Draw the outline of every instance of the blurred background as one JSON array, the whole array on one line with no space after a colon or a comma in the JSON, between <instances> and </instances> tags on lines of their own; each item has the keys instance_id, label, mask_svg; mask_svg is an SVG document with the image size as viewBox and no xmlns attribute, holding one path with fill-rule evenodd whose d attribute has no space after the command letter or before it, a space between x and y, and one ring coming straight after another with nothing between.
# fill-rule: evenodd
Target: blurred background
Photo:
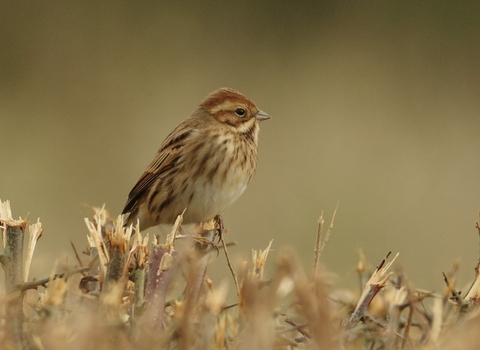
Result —
<instances>
[{"instance_id":1,"label":"blurred background","mask_svg":"<svg viewBox=\"0 0 480 350\"><path fill-rule=\"evenodd\" d=\"M239 244L229 250L233 256L249 257L252 249L264 249L272 238L274 254L287 245L297 251L306 269L312 265L318 218L323 210L327 228L335 206L340 203L333 232L320 262L337 275L337 286L357 285L354 271L360 248L375 266L388 251L401 252L397 263L419 288L442 290L442 271L448 271L455 260L460 259L459 287L463 288L473 277L478 254L478 234L475 228L480 206L480 1L322 1L305 3L281 1L185 1L181 2L77 1L4 1L0 2L0 199L11 201L14 216L27 217L32 224L40 216L44 229L31 276L42 277L49 273L56 259L73 262L70 240L81 250L86 246L84 217L92 216L91 207L105 204L112 215L119 215L130 190L169 132L199 104L206 94L225 85L243 92L274 118L261 125L258 175L245 193L224 215L228 240ZM212 273L230 280L222 254L212 266Z\"/></svg>"}]
</instances>

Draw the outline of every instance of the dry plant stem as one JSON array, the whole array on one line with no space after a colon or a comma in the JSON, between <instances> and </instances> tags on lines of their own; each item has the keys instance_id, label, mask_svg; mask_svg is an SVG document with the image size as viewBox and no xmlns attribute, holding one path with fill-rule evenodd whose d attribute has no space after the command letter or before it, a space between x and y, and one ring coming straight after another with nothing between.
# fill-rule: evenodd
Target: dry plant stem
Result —
<instances>
[{"instance_id":1,"label":"dry plant stem","mask_svg":"<svg viewBox=\"0 0 480 350\"><path fill-rule=\"evenodd\" d=\"M338 208L339 204L337 204L337 205L332 216L332 218L324 240L321 245L319 255L321 255L325 247L329 240L330 235L332 231L335 218Z\"/></svg>"},{"instance_id":2,"label":"dry plant stem","mask_svg":"<svg viewBox=\"0 0 480 350\"><path fill-rule=\"evenodd\" d=\"M308 324L309 334L310 338L315 344L317 349L336 349L336 343L333 337L334 332L333 327L333 321L330 308L328 301L328 297L324 280L318 276L314 279L313 294L311 283L307 278L296 258L293 254L285 254L279 261L279 266L283 267L288 276L293 279L294 293L304 316ZM303 335L307 336L307 332ZM272 282L272 288L274 287Z\"/></svg>"},{"instance_id":3,"label":"dry plant stem","mask_svg":"<svg viewBox=\"0 0 480 350\"><path fill-rule=\"evenodd\" d=\"M145 302L145 277L146 279L145 273L145 269L144 267L140 267L135 270L134 277L135 286L134 289L135 296L134 315L135 317L140 313L144 306Z\"/></svg>"},{"instance_id":4,"label":"dry plant stem","mask_svg":"<svg viewBox=\"0 0 480 350\"><path fill-rule=\"evenodd\" d=\"M451 271L448 272L448 277L444 272L443 274L446 285L445 291L442 297L442 317L440 321L441 323L441 330L437 330L437 334L444 331L442 329L448 329L456 322L461 311L462 307L468 307L468 304L454 288L454 275L458 268L457 262L453 267ZM453 300L454 308L450 309L450 305ZM447 307L451 310L447 313Z\"/></svg>"},{"instance_id":5,"label":"dry plant stem","mask_svg":"<svg viewBox=\"0 0 480 350\"><path fill-rule=\"evenodd\" d=\"M237 298L240 294L240 288L237 275L235 272L231 263L227 249L227 245L225 242L223 235L220 235L220 238L225 255L227 262L227 264L234 280L235 286L236 286Z\"/></svg>"},{"instance_id":6,"label":"dry plant stem","mask_svg":"<svg viewBox=\"0 0 480 350\"><path fill-rule=\"evenodd\" d=\"M5 270L5 282L6 292L11 296L6 304L5 313L5 324L6 332L10 337L15 345L19 348L21 347L23 335L23 293L19 287L23 281L23 255L24 233L26 225L25 221L21 221L14 225L6 224L6 247L3 255L5 259L2 263Z\"/></svg>"},{"instance_id":7,"label":"dry plant stem","mask_svg":"<svg viewBox=\"0 0 480 350\"><path fill-rule=\"evenodd\" d=\"M390 276L391 276L392 272L387 274L388 269L398 256L398 253L388 264L386 261L392 252L389 252L386 257L382 261L366 284L362 294L356 308L354 312L351 316L346 326L347 330L351 329L356 326L359 321L365 316L369 305L378 292L382 289Z\"/></svg>"},{"instance_id":8,"label":"dry plant stem","mask_svg":"<svg viewBox=\"0 0 480 350\"><path fill-rule=\"evenodd\" d=\"M321 239L321 234L323 227L324 221L323 216L323 212L322 212L318 220L317 235L315 247L314 252L314 261L312 267L313 275L314 279L317 272L317 267L320 255Z\"/></svg>"},{"instance_id":9,"label":"dry plant stem","mask_svg":"<svg viewBox=\"0 0 480 350\"><path fill-rule=\"evenodd\" d=\"M347 325L347 329L353 328L360 320L363 316L365 316L366 311L371 302L376 295L383 287L384 286L378 285L370 285L370 288L365 298L362 299L362 301L357 307L355 311L352 315Z\"/></svg>"},{"instance_id":10,"label":"dry plant stem","mask_svg":"<svg viewBox=\"0 0 480 350\"><path fill-rule=\"evenodd\" d=\"M83 264L81 260L77 250L73 242L74 241L70 241L72 248L74 252L76 258L81 268L82 266L83 268Z\"/></svg>"},{"instance_id":11,"label":"dry plant stem","mask_svg":"<svg viewBox=\"0 0 480 350\"><path fill-rule=\"evenodd\" d=\"M332 216L332 218L324 240L322 241L320 245L321 237L321 231L323 227L324 220L323 219L323 212L319 220L318 225L317 236L317 240L315 250L315 255L313 267L313 277L315 278L317 271L319 258L321 255L329 240L330 235L332 231L335 218L338 208L339 204L337 204L337 205Z\"/></svg>"},{"instance_id":12,"label":"dry plant stem","mask_svg":"<svg viewBox=\"0 0 480 350\"><path fill-rule=\"evenodd\" d=\"M412 300L410 301L409 312L408 317L403 336L401 347L401 349L404 349L409 337L409 334L412 323L414 310L414 305ZM409 295L409 296L411 300L411 295Z\"/></svg>"},{"instance_id":13,"label":"dry plant stem","mask_svg":"<svg viewBox=\"0 0 480 350\"><path fill-rule=\"evenodd\" d=\"M477 260L477 268L480 267L480 239L479 241L479 248ZM480 236L480 226L479 221L478 223L477 221L475 226L479 234L479 238ZM480 211L479 214L480 216Z\"/></svg>"},{"instance_id":14,"label":"dry plant stem","mask_svg":"<svg viewBox=\"0 0 480 350\"><path fill-rule=\"evenodd\" d=\"M161 268L161 263L162 259L172 259L172 254L171 247L163 245L154 245L150 252L149 263L149 267L147 275L147 281L145 291L145 310L144 317L145 325L149 325L149 328L154 331L158 331L163 330L164 326L165 306L166 296L171 279L173 275L172 266L165 268Z\"/></svg>"},{"instance_id":15,"label":"dry plant stem","mask_svg":"<svg viewBox=\"0 0 480 350\"><path fill-rule=\"evenodd\" d=\"M125 283L124 269L126 258L125 253L116 245L110 255L111 259L108 264L107 272L106 272L104 284L101 291L101 294L106 297L111 297L115 294L117 297L117 302L120 303L121 295L113 292L114 288L118 288L118 284Z\"/></svg>"},{"instance_id":16,"label":"dry plant stem","mask_svg":"<svg viewBox=\"0 0 480 350\"><path fill-rule=\"evenodd\" d=\"M50 276L40 279L22 283L19 287L21 291L25 291L38 288L40 286L42 286L46 287L46 284L49 282L59 278L63 278L65 275L69 276L78 273L82 273L89 270L90 266L85 266L87 267L82 267L68 271L60 273L57 273L52 276Z\"/></svg>"},{"instance_id":17,"label":"dry plant stem","mask_svg":"<svg viewBox=\"0 0 480 350\"><path fill-rule=\"evenodd\" d=\"M28 231L29 233L28 238L28 248L27 248L25 260L23 281L28 281L29 277L30 268L33 257L35 250L36 245L39 239L41 238L43 231L41 222L38 219L37 222L29 226Z\"/></svg>"},{"instance_id":18,"label":"dry plant stem","mask_svg":"<svg viewBox=\"0 0 480 350\"><path fill-rule=\"evenodd\" d=\"M400 309L396 306L394 306L390 308L389 313L389 321L387 327L387 336L385 340L385 349L389 350L393 350L396 349L396 340L398 336L398 331L397 333L399 323L400 315ZM381 325L381 327L386 327L383 325ZM376 320L375 323L377 323Z\"/></svg>"},{"instance_id":19,"label":"dry plant stem","mask_svg":"<svg viewBox=\"0 0 480 350\"><path fill-rule=\"evenodd\" d=\"M300 325L296 324L296 323L292 318L288 317L284 321L293 327L293 329L288 329L284 331L287 331L296 330L300 333L306 338L310 338L310 335L307 329L307 324Z\"/></svg>"},{"instance_id":20,"label":"dry plant stem","mask_svg":"<svg viewBox=\"0 0 480 350\"><path fill-rule=\"evenodd\" d=\"M106 275L105 279L105 283L108 283L112 281L117 282L123 277L124 273L124 269L126 257L119 246L115 246L112 253L111 260L109 261Z\"/></svg>"},{"instance_id":21,"label":"dry plant stem","mask_svg":"<svg viewBox=\"0 0 480 350\"><path fill-rule=\"evenodd\" d=\"M274 329L271 323L273 310L272 304L276 302L275 293L269 293L269 290L264 288L261 289L255 275L250 274L246 274L242 279L241 286L240 302L239 306L240 316L238 322L239 334L244 334L233 344L233 348L242 350L251 349L272 349L272 336L274 333Z\"/></svg>"},{"instance_id":22,"label":"dry plant stem","mask_svg":"<svg viewBox=\"0 0 480 350\"><path fill-rule=\"evenodd\" d=\"M477 264L475 268L475 277L473 282L467 293L466 293L464 298L465 302L471 304L470 306L474 306L479 302L480 298L480 245L479 248L478 256L477 260ZM478 231L480 238L480 224L477 222L475 227ZM465 310L462 309L462 311L468 311L469 307L465 307Z\"/></svg>"},{"instance_id":23,"label":"dry plant stem","mask_svg":"<svg viewBox=\"0 0 480 350\"><path fill-rule=\"evenodd\" d=\"M195 310L196 310L201 293L202 285L204 281L206 273L209 257L208 253L216 246L213 243L218 231L215 229L202 232L201 235L203 239L202 241L197 241L195 250L191 256L190 268L185 291L186 300L185 311L180 324L177 330L177 334L179 337L179 349L187 350L193 347L195 337L193 332L191 319Z\"/></svg>"},{"instance_id":24,"label":"dry plant stem","mask_svg":"<svg viewBox=\"0 0 480 350\"><path fill-rule=\"evenodd\" d=\"M366 258L362 250L360 250L359 253L359 261L357 265L356 271L358 272L360 286L360 290L362 290L366 282L364 274L366 267Z\"/></svg>"},{"instance_id":25,"label":"dry plant stem","mask_svg":"<svg viewBox=\"0 0 480 350\"><path fill-rule=\"evenodd\" d=\"M223 248L227 263L228 266L232 276L236 287L237 297L241 296L240 295L240 288L237 275L233 268L228 252L227 247L228 246L225 242L224 237L224 228L222 216L218 215L214 218L217 222L219 228L218 228L220 233L219 235L221 243Z\"/></svg>"},{"instance_id":26,"label":"dry plant stem","mask_svg":"<svg viewBox=\"0 0 480 350\"><path fill-rule=\"evenodd\" d=\"M198 300L202 284L204 280L207 268L209 258L208 253L212 251L215 246L213 244L215 237L217 234L217 230L210 230L202 233L202 237L205 243L197 242L197 249L201 254L195 268L192 271L195 275L192 281L194 283L188 287L189 287L188 293L191 299L189 300L195 305Z\"/></svg>"},{"instance_id":27,"label":"dry plant stem","mask_svg":"<svg viewBox=\"0 0 480 350\"><path fill-rule=\"evenodd\" d=\"M88 266L90 267L88 271L88 274L93 275L97 275L100 269L101 268L97 265L100 260L97 248L91 248L90 253L89 251L90 257L90 258Z\"/></svg>"},{"instance_id":28,"label":"dry plant stem","mask_svg":"<svg viewBox=\"0 0 480 350\"><path fill-rule=\"evenodd\" d=\"M434 300L432 311L433 316L433 320L430 331L430 339L434 342L432 343L436 343L439 337L442 330L443 316L443 302L442 298L438 297L435 297ZM448 327L448 323L445 323L446 327Z\"/></svg>"},{"instance_id":29,"label":"dry plant stem","mask_svg":"<svg viewBox=\"0 0 480 350\"><path fill-rule=\"evenodd\" d=\"M134 289L135 301L131 308L132 312L130 319L130 327L134 338L140 334L141 324L141 317L144 312L145 308L145 296L146 274L145 265L142 266L135 269L133 277L134 281Z\"/></svg>"},{"instance_id":30,"label":"dry plant stem","mask_svg":"<svg viewBox=\"0 0 480 350\"><path fill-rule=\"evenodd\" d=\"M148 267L145 277L137 276L141 279L146 277L144 304L142 299L136 299L137 318L134 322L134 325L144 325L136 330L136 335L141 336L145 335L149 336L153 333L158 333L164 329L166 298L170 283L179 265L180 257L175 257L174 242L182 224L184 210L182 214L178 216L172 230L166 237L166 244L158 244L156 239L154 239L153 245L148 255ZM140 322L138 319L138 311L142 308L143 314ZM137 233L139 229L139 225L137 225ZM136 292L141 292L137 289Z\"/></svg>"},{"instance_id":31,"label":"dry plant stem","mask_svg":"<svg viewBox=\"0 0 480 350\"><path fill-rule=\"evenodd\" d=\"M444 279L444 283L445 281L446 285L452 296L451 300L455 301L457 305L461 306L463 304L463 300L459 292L454 289L453 283L451 283L445 273L442 272Z\"/></svg>"}]
</instances>

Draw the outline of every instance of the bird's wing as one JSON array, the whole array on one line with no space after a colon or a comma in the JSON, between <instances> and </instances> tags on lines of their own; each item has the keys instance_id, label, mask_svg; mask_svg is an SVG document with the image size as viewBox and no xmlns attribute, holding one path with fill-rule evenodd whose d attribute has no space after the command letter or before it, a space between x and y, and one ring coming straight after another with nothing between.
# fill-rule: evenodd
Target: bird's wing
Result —
<instances>
[{"instance_id":1,"label":"bird's wing","mask_svg":"<svg viewBox=\"0 0 480 350\"><path fill-rule=\"evenodd\" d=\"M175 166L184 151L184 147L189 137L195 130L188 126L187 123L183 122L175 128L165 140L157 153L155 157L145 171L141 176L129 194L128 198L122 213L123 214L131 212L135 207L138 201L158 178L167 171Z\"/></svg>"}]
</instances>

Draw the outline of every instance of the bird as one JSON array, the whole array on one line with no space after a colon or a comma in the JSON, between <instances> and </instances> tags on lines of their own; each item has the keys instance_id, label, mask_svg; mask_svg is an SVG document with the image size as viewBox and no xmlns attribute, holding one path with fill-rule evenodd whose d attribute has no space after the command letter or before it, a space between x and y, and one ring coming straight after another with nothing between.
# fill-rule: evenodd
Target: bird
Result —
<instances>
[{"instance_id":1,"label":"bird","mask_svg":"<svg viewBox=\"0 0 480 350\"><path fill-rule=\"evenodd\" d=\"M183 224L200 224L222 214L245 190L255 174L258 157L258 138L260 122L272 118L268 114L257 108L256 104L242 93L230 88L220 88L207 96L194 111L167 136L154 158L140 177L130 192L122 214L128 214L126 226L139 221L141 231L151 227L166 224L173 224L178 216L183 213Z\"/></svg>"}]
</instances>

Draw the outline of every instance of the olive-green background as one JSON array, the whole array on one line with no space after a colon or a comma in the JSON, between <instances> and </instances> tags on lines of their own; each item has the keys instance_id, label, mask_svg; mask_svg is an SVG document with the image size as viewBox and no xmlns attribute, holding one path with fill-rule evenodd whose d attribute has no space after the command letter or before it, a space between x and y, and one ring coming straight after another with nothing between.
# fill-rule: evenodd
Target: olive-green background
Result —
<instances>
[{"instance_id":1,"label":"olive-green background","mask_svg":"<svg viewBox=\"0 0 480 350\"><path fill-rule=\"evenodd\" d=\"M252 248L264 248L272 238L275 252L285 245L296 249L307 269L312 262L317 218L323 209L328 223L336 203L340 203L333 234L321 260L329 270L337 273L339 286L357 282L353 270L361 247L371 262L377 264L388 251L400 252L399 262L417 286L438 290L443 286L441 271L447 271L455 259L461 258L460 287L472 278L478 250L478 235L474 227L480 205L480 1L341 1L307 2L265 1L193 1L189 2L137 1L4 1L0 2L0 199L10 199L14 214L35 221L39 216L46 230L38 246L32 276L43 276L65 252L70 252L70 240L83 249L86 231L83 218L91 215L90 207L105 204L113 215L119 214L129 191L165 137L210 92L223 86L239 89L273 117L261 125L258 174L245 193L223 216L229 229L226 240L240 243L230 253L248 256ZM214 271L228 275L221 255Z\"/></svg>"}]
</instances>

